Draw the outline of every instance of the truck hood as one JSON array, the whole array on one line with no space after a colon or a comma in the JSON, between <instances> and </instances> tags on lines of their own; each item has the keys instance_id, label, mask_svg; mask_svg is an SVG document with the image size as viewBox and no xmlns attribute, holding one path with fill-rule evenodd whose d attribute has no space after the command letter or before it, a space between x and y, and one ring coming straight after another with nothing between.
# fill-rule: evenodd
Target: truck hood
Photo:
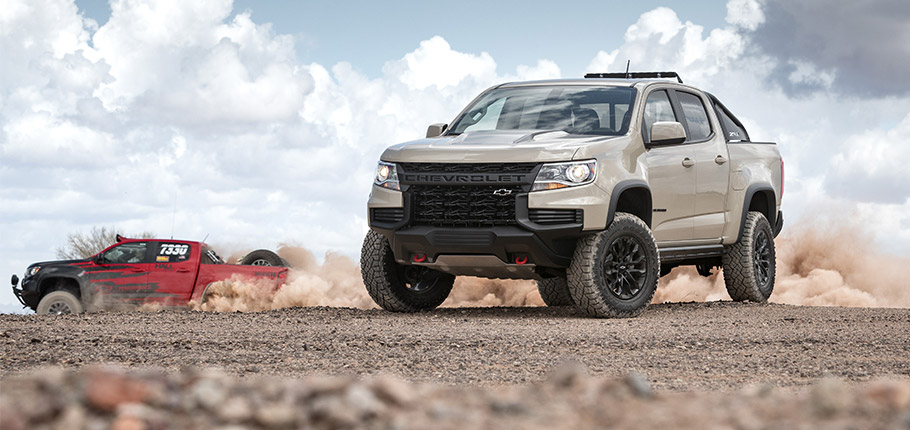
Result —
<instances>
[{"instance_id":1,"label":"truck hood","mask_svg":"<svg viewBox=\"0 0 910 430\"><path fill-rule=\"evenodd\" d=\"M540 162L573 160L579 148L619 138L615 136L571 135L562 131L493 130L489 131L468 132L457 136L445 136L421 139L392 146L383 153L381 160L391 162Z\"/></svg>"},{"instance_id":2,"label":"truck hood","mask_svg":"<svg viewBox=\"0 0 910 430\"><path fill-rule=\"evenodd\" d=\"M39 262L31 264L27 267L40 266L65 265L70 265L78 263L83 263L88 262L92 260L92 257L87 259L65 260L55 260Z\"/></svg>"}]
</instances>

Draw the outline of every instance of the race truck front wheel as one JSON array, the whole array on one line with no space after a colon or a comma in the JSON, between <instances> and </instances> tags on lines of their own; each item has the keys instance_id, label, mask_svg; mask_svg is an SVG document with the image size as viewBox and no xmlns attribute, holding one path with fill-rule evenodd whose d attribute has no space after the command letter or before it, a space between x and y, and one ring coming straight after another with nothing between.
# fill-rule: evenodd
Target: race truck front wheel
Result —
<instances>
[{"instance_id":1,"label":"race truck front wheel","mask_svg":"<svg viewBox=\"0 0 910 430\"><path fill-rule=\"evenodd\" d=\"M75 314L82 313L84 309L79 299L73 294L67 291L59 290L48 293L41 299L36 309L36 313L40 315L54 315Z\"/></svg>"},{"instance_id":2,"label":"race truck front wheel","mask_svg":"<svg viewBox=\"0 0 910 430\"><path fill-rule=\"evenodd\" d=\"M649 303L655 293L660 273L660 265L658 251L650 229L639 217L626 213L617 213L606 230L580 238L567 274L570 295L577 307L591 316L620 318L638 316Z\"/></svg>"},{"instance_id":3,"label":"race truck front wheel","mask_svg":"<svg viewBox=\"0 0 910 430\"><path fill-rule=\"evenodd\" d=\"M747 215L741 239L738 243L728 246L723 257L723 272L726 288L731 298L736 301L766 302L773 291L776 272L776 256L771 225L761 212L751 211Z\"/></svg>"},{"instance_id":4,"label":"race truck front wheel","mask_svg":"<svg viewBox=\"0 0 910 430\"><path fill-rule=\"evenodd\" d=\"M415 312L437 308L447 298L454 284L455 276L421 266L397 264L387 239L383 235L369 230L364 241L361 257L361 270L364 283L371 298L382 308L394 312Z\"/></svg>"}]
</instances>

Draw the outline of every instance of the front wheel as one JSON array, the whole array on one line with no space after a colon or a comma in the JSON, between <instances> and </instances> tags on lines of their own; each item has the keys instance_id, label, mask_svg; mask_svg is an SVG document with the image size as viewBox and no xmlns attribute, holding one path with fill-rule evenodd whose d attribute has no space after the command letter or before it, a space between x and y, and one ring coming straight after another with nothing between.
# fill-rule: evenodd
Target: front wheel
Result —
<instances>
[{"instance_id":1,"label":"front wheel","mask_svg":"<svg viewBox=\"0 0 910 430\"><path fill-rule=\"evenodd\" d=\"M455 276L426 267L413 265L402 265L397 263L387 239L382 235L372 230L367 233L363 245L361 257L361 269L363 281L371 298L384 309L395 312L415 312L434 309L445 301L453 287Z\"/></svg>"},{"instance_id":2,"label":"front wheel","mask_svg":"<svg viewBox=\"0 0 910 430\"><path fill-rule=\"evenodd\" d=\"M573 300L580 310L594 317L633 317L639 315L650 302L656 290L660 272L659 254L654 239L648 226L636 216L626 213L617 213L606 230L580 238L567 274L569 291Z\"/></svg>"},{"instance_id":3,"label":"front wheel","mask_svg":"<svg viewBox=\"0 0 910 430\"><path fill-rule=\"evenodd\" d=\"M41 299L36 309L36 313L40 315L54 315L75 314L82 313L84 309L79 299L73 294L67 291L59 290L48 293Z\"/></svg>"},{"instance_id":4,"label":"front wheel","mask_svg":"<svg viewBox=\"0 0 910 430\"><path fill-rule=\"evenodd\" d=\"M772 230L766 217L760 212L752 211L747 214L742 236L740 241L727 247L723 259L723 272L726 288L731 298L736 301L766 302L773 291L776 269L776 255Z\"/></svg>"}]
</instances>

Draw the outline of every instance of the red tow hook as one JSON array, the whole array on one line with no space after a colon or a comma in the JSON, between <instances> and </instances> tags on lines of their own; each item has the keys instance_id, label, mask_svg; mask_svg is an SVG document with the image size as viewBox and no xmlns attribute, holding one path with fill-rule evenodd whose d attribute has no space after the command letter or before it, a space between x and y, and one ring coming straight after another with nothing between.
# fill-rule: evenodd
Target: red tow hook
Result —
<instances>
[{"instance_id":1,"label":"red tow hook","mask_svg":"<svg viewBox=\"0 0 910 430\"><path fill-rule=\"evenodd\" d=\"M413 261L416 263L420 263L426 261L426 257L427 258L425 254L415 254L413 258Z\"/></svg>"},{"instance_id":2,"label":"red tow hook","mask_svg":"<svg viewBox=\"0 0 910 430\"><path fill-rule=\"evenodd\" d=\"M515 264L519 265L523 265L527 263L528 262L528 258L525 254L525 256L517 256L515 259Z\"/></svg>"}]
</instances>

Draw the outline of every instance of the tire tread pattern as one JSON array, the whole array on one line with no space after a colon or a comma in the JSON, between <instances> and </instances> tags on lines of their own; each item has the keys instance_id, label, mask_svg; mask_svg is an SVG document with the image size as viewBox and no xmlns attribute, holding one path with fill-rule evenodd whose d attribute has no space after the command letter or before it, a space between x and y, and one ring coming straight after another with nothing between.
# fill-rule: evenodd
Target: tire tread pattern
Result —
<instances>
[{"instance_id":1,"label":"tire tread pattern","mask_svg":"<svg viewBox=\"0 0 910 430\"><path fill-rule=\"evenodd\" d=\"M769 223L763 214L756 211L752 211L747 214L742 237L740 241L727 247L722 259L724 279L727 291L733 301L766 302L770 296L773 289L776 272L776 264L772 264L770 288L766 295L759 287L753 264L753 242L756 232L760 229L764 229L768 235L772 249L772 262L775 256L773 236Z\"/></svg>"},{"instance_id":2,"label":"tire tread pattern","mask_svg":"<svg viewBox=\"0 0 910 430\"><path fill-rule=\"evenodd\" d=\"M626 318L638 316L652 299L655 292L660 272L659 254L652 234L648 226L640 218L627 213L617 212L610 226L606 230L580 238L567 273L569 291L578 309L591 316L615 318ZM638 229L648 236L648 249L644 250L655 259L656 264L652 265L653 284L646 293L647 298L641 306L630 308L620 308L608 302L606 295L611 293L601 290L598 286L600 276L594 274L601 268L601 262L597 260L598 254L597 249L603 240L618 229Z\"/></svg>"},{"instance_id":3,"label":"tire tread pattern","mask_svg":"<svg viewBox=\"0 0 910 430\"><path fill-rule=\"evenodd\" d=\"M574 306L575 304L570 294L568 284L566 278L558 277L548 278L537 281L538 290L545 304L550 307L557 306Z\"/></svg>"}]
</instances>

